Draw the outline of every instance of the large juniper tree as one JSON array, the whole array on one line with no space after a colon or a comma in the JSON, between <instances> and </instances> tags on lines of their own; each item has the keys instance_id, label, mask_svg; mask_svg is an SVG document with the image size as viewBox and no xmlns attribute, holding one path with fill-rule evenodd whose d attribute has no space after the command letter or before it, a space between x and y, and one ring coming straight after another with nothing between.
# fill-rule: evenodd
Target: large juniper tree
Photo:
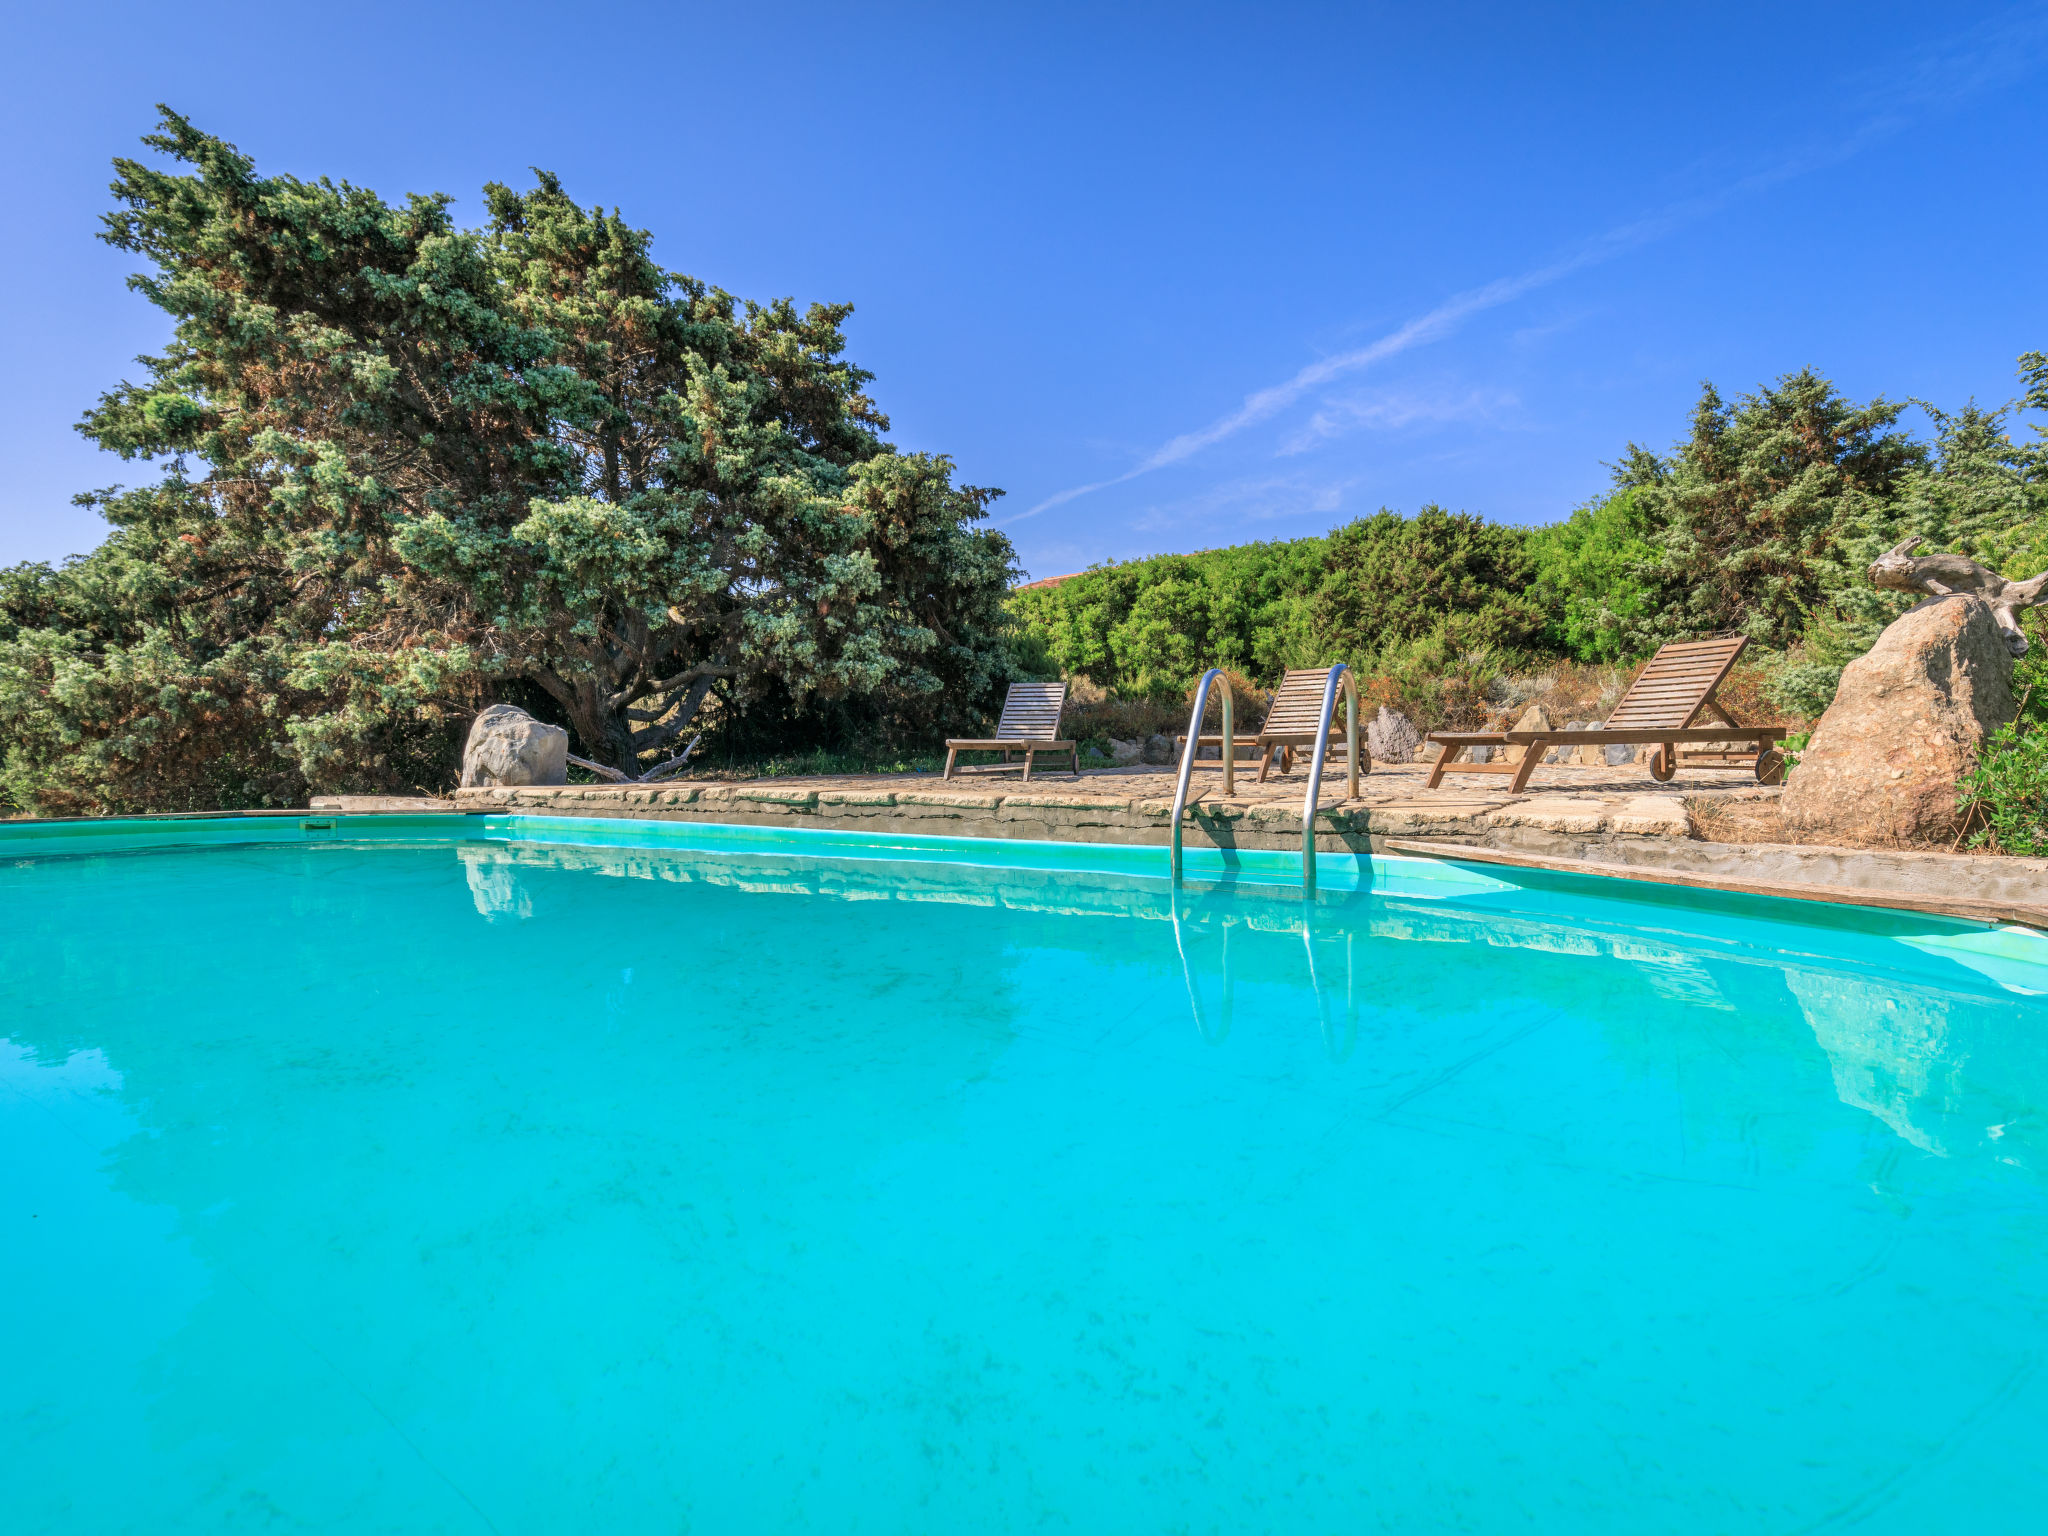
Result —
<instances>
[{"instance_id":1,"label":"large juniper tree","mask_svg":"<svg viewBox=\"0 0 2048 1536\"><path fill-rule=\"evenodd\" d=\"M1887 524L1903 478L1928 460L1925 449L1894 428L1905 406L1879 398L1863 406L1847 400L1823 376L1805 369L1729 404L1708 384L1693 414L1691 434L1668 461L1631 445L1617 476L1659 549L1657 565L1646 573L1660 599L1644 626L1639 643L1736 630L1766 644L1781 645L1796 637L1825 592L1846 586L1855 552L1871 532Z\"/></svg>"},{"instance_id":2,"label":"large juniper tree","mask_svg":"<svg viewBox=\"0 0 2048 1536\"><path fill-rule=\"evenodd\" d=\"M972 719L1006 671L1000 604L1014 561L1002 535L976 526L992 493L954 485L946 458L896 453L860 371L842 359L845 306L753 305L653 264L645 232L574 204L550 176L525 195L492 185L486 230L457 229L443 196L390 204L349 184L263 176L233 148L168 112L150 143L186 169L121 160L105 238L148 261L134 286L177 320L172 344L88 414L80 429L117 454L167 466L156 484L88 497L115 525L106 545L61 569L20 567L0 581L0 733L16 800L113 807L289 801L310 788L440 781L450 732L500 679L521 679L554 701L590 757L632 775L663 763L714 690L729 718L766 699L781 710L856 700L877 729L913 734Z\"/></svg>"}]
</instances>

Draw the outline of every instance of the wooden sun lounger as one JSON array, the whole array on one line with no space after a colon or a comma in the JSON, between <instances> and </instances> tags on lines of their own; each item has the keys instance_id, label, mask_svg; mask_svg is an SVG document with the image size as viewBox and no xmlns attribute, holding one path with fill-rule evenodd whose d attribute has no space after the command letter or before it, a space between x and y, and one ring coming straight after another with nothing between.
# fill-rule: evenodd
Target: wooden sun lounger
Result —
<instances>
[{"instance_id":1,"label":"wooden sun lounger","mask_svg":"<svg viewBox=\"0 0 2048 1536\"><path fill-rule=\"evenodd\" d=\"M1331 668L1287 669L1255 740L1261 759L1259 782L1266 782L1277 755L1282 773L1291 773L1293 754L1297 749L1314 749ZM1343 707L1340 703L1330 722L1331 751L1326 754L1326 761L1343 755L1345 738L1339 726ZM1361 754L1365 750L1362 721L1359 736Z\"/></svg>"},{"instance_id":2,"label":"wooden sun lounger","mask_svg":"<svg viewBox=\"0 0 2048 1536\"><path fill-rule=\"evenodd\" d=\"M1787 728L1742 726L1719 701L1715 693L1746 645L1746 638L1733 638L1662 646L1602 726L1577 731L1431 732L1427 738L1442 749L1426 784L1438 788L1446 772L1512 774L1509 793L1520 794L1548 750L1555 746L1657 745L1648 765L1652 777L1660 782L1671 780L1682 760L1747 761L1750 753L1715 752L1681 753L1680 747L1732 742L1753 745L1755 777L1769 785L1783 780L1783 757L1774 745L1788 734ZM1525 748L1520 763L1454 763L1461 753L1476 746ZM1709 710L1726 724L1717 727L1700 724L1700 715Z\"/></svg>"},{"instance_id":3,"label":"wooden sun lounger","mask_svg":"<svg viewBox=\"0 0 2048 1536\"><path fill-rule=\"evenodd\" d=\"M1012 683L994 737L979 739L949 739L943 778L948 780L956 774L1008 772L1022 767L1024 782L1029 780L1037 753L1069 754L1073 776L1078 777L1078 741L1056 739L1067 689L1066 681L1046 683ZM1002 751L1005 759L998 763L956 766L956 757L961 751L982 752ZM1025 754L1021 765L1011 759L1018 750Z\"/></svg>"}]
</instances>

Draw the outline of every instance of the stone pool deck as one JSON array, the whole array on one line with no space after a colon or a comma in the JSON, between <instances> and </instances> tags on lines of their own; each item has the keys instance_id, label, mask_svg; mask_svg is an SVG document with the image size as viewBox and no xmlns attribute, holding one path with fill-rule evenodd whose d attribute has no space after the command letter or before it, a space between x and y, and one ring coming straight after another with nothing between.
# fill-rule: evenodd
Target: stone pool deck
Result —
<instances>
[{"instance_id":1,"label":"stone pool deck","mask_svg":"<svg viewBox=\"0 0 2048 1536\"><path fill-rule=\"evenodd\" d=\"M1505 778L1452 775L1439 790L1425 788L1428 766L1375 764L1350 801L1341 772L1326 778L1315 818L1319 850L1424 854L1613 875L1664 883L1903 908L2048 928L2048 860L1712 840L1713 828L1769 809L1779 790L1758 785L1747 770L1694 768L1661 785L1639 769L1545 765L1522 796L1507 795ZM1167 845L1175 777L1169 770L1137 767L1037 775L1027 785L1017 776L872 775L691 782L646 788L598 785L462 790L443 802L329 796L314 802L314 810L352 811L438 809L828 828L882 836L907 834ZM1299 850L1306 777L1298 772L1258 784L1255 770L1239 775L1232 796L1222 796L1220 772L1203 768L1195 776L1182 838L1189 848Z\"/></svg>"},{"instance_id":2,"label":"stone pool deck","mask_svg":"<svg viewBox=\"0 0 2048 1536\"><path fill-rule=\"evenodd\" d=\"M941 779L933 775L820 776L636 787L593 785L457 791L452 803L461 810L503 810L829 827L854 831L1166 845L1176 779L1169 769L1133 768L1086 770L1078 779L1052 771L1024 784L1018 775ZM1776 796L1745 772L1699 769L1660 786L1638 770L1548 767L1528 794L1509 796L1505 778L1455 777L1434 792L1425 788L1428 765L1377 765L1360 780L1360 798L1346 800L1344 775L1326 773L1316 817L1318 847L1325 851L1365 851L1387 837L1479 837L1513 826L1558 832L1671 838L1691 835L1688 798ZM1225 798L1217 770L1199 770L1192 784L1183 837L1186 846L1297 850L1301 841L1306 775L1297 773L1258 783L1255 770L1238 775L1233 794Z\"/></svg>"}]
</instances>

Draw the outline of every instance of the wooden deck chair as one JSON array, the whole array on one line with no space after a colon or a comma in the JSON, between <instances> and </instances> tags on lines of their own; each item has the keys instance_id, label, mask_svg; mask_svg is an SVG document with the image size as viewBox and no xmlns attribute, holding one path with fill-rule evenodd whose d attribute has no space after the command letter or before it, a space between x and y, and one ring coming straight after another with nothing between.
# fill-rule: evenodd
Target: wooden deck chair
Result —
<instances>
[{"instance_id":1,"label":"wooden deck chair","mask_svg":"<svg viewBox=\"0 0 2048 1536\"><path fill-rule=\"evenodd\" d=\"M1023 751L1023 779L1028 782L1037 753L1069 754L1072 773L1078 778L1078 741L1056 739L1067 690L1066 681L1012 683L1007 694L1005 704L994 736L982 739L949 739L943 778L949 780L956 773L956 758L961 751L978 752L1001 751L1004 755L1002 762L957 767L959 774L1009 772L1021 766L1011 759L1014 752Z\"/></svg>"},{"instance_id":2,"label":"wooden deck chair","mask_svg":"<svg viewBox=\"0 0 2048 1536\"><path fill-rule=\"evenodd\" d=\"M1771 785L1783 780L1783 757L1774 745L1788 734L1787 728L1741 726L1715 695L1747 643L1741 637L1663 646L1646 666L1605 722L1596 728L1572 731L1432 732L1427 738L1442 750L1427 782L1430 789L1439 786L1446 772L1511 774L1510 794L1521 794L1536 766L1553 746L1656 745L1647 768L1659 783L1672 779L1682 758L1752 762L1759 781ZM1523 747L1518 763L1469 762L1452 766L1461 752L1478 747ZM1722 745L1722 750L1681 754L1683 745ZM1709 710L1725 724L1719 727L1701 726L1700 717ZM1747 748L1731 754L1723 744L1732 742Z\"/></svg>"},{"instance_id":3,"label":"wooden deck chair","mask_svg":"<svg viewBox=\"0 0 2048 1536\"><path fill-rule=\"evenodd\" d=\"M1255 740L1261 759L1259 782L1266 782L1277 755L1282 774L1291 772L1293 752L1299 748L1313 750L1331 668L1287 669ZM1340 725L1343 703L1332 713L1330 735L1336 756L1343 752L1345 738ZM1361 753L1365 752L1363 721L1358 732Z\"/></svg>"}]
</instances>

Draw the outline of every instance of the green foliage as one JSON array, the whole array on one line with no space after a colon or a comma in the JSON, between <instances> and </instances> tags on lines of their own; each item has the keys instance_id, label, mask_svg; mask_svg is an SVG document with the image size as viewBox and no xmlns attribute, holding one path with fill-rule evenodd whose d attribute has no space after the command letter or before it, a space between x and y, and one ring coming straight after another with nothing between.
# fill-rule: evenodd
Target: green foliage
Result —
<instances>
[{"instance_id":1,"label":"green foliage","mask_svg":"<svg viewBox=\"0 0 2048 1536\"><path fill-rule=\"evenodd\" d=\"M1536 569L1536 595L1549 616L1547 638L1555 648L1584 662L1611 661L1633 654L1656 595L1652 577L1661 556L1652 523L1641 510L1636 489L1624 487L1574 510L1565 522L1532 532L1528 550Z\"/></svg>"},{"instance_id":2,"label":"green foliage","mask_svg":"<svg viewBox=\"0 0 2048 1536\"><path fill-rule=\"evenodd\" d=\"M1773 701L1794 712L1816 717L1832 701L1843 667L1874 644L1883 627L1914 601L1912 595L1877 590L1867 582L1867 566L1879 554L1912 534L1924 538L1924 550L1966 553L2009 576L2031 575L2048 566L2048 473L2039 449L2016 444L2008 431L2009 417L2028 402L2016 401L1990 412L1969 404L1951 414L1921 402L1936 430L1928 454L1901 472L1893 495L1864 520L1845 522L1832 530L1826 552L1823 598L1765 687Z\"/></svg>"},{"instance_id":3,"label":"green foliage","mask_svg":"<svg viewBox=\"0 0 2048 1536\"><path fill-rule=\"evenodd\" d=\"M1522 532L1431 506L1409 519L1386 510L1319 537L1102 566L1053 586L1022 590L1012 595L1013 618L1064 673L1084 675L1128 698L1176 701L1207 666L1227 666L1271 684L1286 667L1363 660L1387 647L1440 635L1451 649L1530 645L1544 634L1546 615L1529 592L1533 575Z\"/></svg>"},{"instance_id":4,"label":"green foliage","mask_svg":"<svg viewBox=\"0 0 2048 1536\"><path fill-rule=\"evenodd\" d=\"M1965 554L2008 576L2036 574L2048 552L2048 475L2044 475L2036 452L2014 442L2007 428L2018 402L1987 412L1970 403L1953 414L1922 404L1937 430L1932 460L1903 476L1895 509L1868 544L1873 554L1912 533L1927 539L1929 547Z\"/></svg>"},{"instance_id":5,"label":"green foliage","mask_svg":"<svg viewBox=\"0 0 2048 1536\"><path fill-rule=\"evenodd\" d=\"M1771 702L1795 716L1817 718L1833 700L1845 666L1869 650L1883 629L1883 620L1823 609L1809 616L1802 638L1772 666L1762 684L1762 692Z\"/></svg>"},{"instance_id":6,"label":"green foliage","mask_svg":"<svg viewBox=\"0 0 2048 1536\"><path fill-rule=\"evenodd\" d=\"M1459 647L1525 647L1541 639L1547 617L1529 592L1535 574L1524 531L1489 524L1480 518L1427 505L1411 520L1386 511L1334 531L1315 607L1315 634L1325 650L1350 660L1388 646L1436 635Z\"/></svg>"},{"instance_id":7,"label":"green foliage","mask_svg":"<svg viewBox=\"0 0 2048 1536\"><path fill-rule=\"evenodd\" d=\"M173 343L87 415L80 430L122 457L171 462L158 484L86 497L116 529L101 549L60 569L21 567L0 582L0 727L9 797L47 809L282 803L315 789L441 786L465 720L486 694L524 683L550 702L588 756L633 770L671 753L708 701L725 729L828 719L839 735L905 741L974 722L1011 671L1002 603L1014 562L1003 535L977 526L996 492L954 485L948 459L897 453L842 346L847 306L754 305L653 264L646 233L572 202L549 175L524 195L491 185L486 230L456 229L440 196L393 205L350 185L259 176L248 158L168 112L149 144L190 169L180 174L121 160L105 238L149 263L132 285L176 320Z\"/></svg>"},{"instance_id":8,"label":"green foliage","mask_svg":"<svg viewBox=\"0 0 2048 1536\"><path fill-rule=\"evenodd\" d=\"M1637 648L1715 633L1740 632L1767 646L1782 647L1799 637L1806 616L1834 594L1851 590L1857 538L1882 527L1904 476L1927 463L1927 450L1893 428L1905 407L1880 398L1862 406L1851 402L1809 368L1729 404L1708 384L1693 414L1691 434L1667 461L1632 445L1618 475L1660 554L1653 574L1654 606L1631 634Z\"/></svg>"},{"instance_id":9,"label":"green foliage","mask_svg":"<svg viewBox=\"0 0 2048 1536\"><path fill-rule=\"evenodd\" d=\"M1969 847L2022 856L2048 856L2048 729L2036 720L2028 730L2016 725L2005 726L1988 741L1982 758L1959 789L1978 813Z\"/></svg>"},{"instance_id":10,"label":"green foliage","mask_svg":"<svg viewBox=\"0 0 2048 1536\"><path fill-rule=\"evenodd\" d=\"M2037 641L2035 648L2015 668L2014 689L2023 701L2017 720L1991 735L1971 772L1959 786L1959 810L1972 830L1969 847L2020 856L2048 857L2048 650Z\"/></svg>"},{"instance_id":11,"label":"green foliage","mask_svg":"<svg viewBox=\"0 0 2048 1536\"><path fill-rule=\"evenodd\" d=\"M1208 665L1228 665L1250 674L1269 677L1308 651L1311 601L1325 564L1329 541L1313 538L1277 543L1250 544L1184 556L1169 556L1096 568L1054 586L1023 589L1011 595L1011 614L1026 644L1040 645L1059 672L1086 675L1126 696L1174 699Z\"/></svg>"}]
</instances>

